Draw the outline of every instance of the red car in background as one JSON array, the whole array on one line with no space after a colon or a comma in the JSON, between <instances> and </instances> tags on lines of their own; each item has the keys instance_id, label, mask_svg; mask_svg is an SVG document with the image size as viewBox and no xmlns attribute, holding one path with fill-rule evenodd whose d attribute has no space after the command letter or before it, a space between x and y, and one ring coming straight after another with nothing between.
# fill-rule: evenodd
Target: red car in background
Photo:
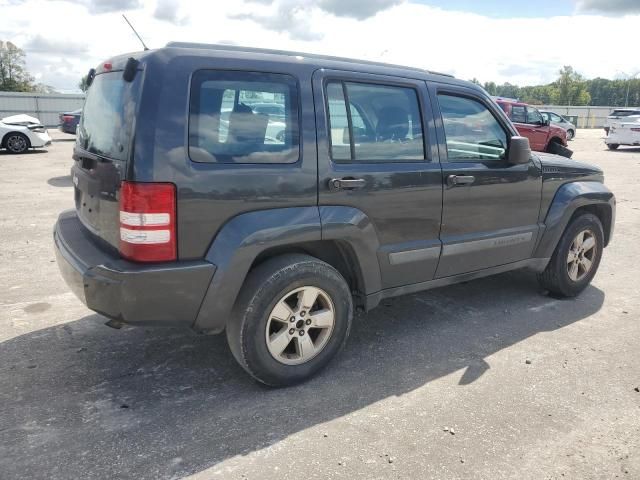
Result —
<instances>
[{"instance_id":1,"label":"red car in background","mask_svg":"<svg viewBox=\"0 0 640 480\"><path fill-rule=\"evenodd\" d=\"M537 151L558 154L570 158L573 152L567 148L567 135L565 130L557 126L551 125L549 121L544 119L538 109L525 103L516 100L497 97L494 99L512 121L520 134L529 139L532 150Z\"/></svg>"}]
</instances>

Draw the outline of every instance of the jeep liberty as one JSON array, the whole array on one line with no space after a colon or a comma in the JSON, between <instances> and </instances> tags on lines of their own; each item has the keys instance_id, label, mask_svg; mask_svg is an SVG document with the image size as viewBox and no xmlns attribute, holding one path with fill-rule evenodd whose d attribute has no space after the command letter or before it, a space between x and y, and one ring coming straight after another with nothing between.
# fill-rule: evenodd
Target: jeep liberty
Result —
<instances>
[{"instance_id":1,"label":"jeep liberty","mask_svg":"<svg viewBox=\"0 0 640 480\"><path fill-rule=\"evenodd\" d=\"M182 325L203 333L225 333L234 356L246 371L263 384L281 386L303 381L319 371L346 343L355 311L369 311L383 299L526 267L537 272L541 284L555 295L570 297L579 294L593 279L614 227L615 201L598 168L554 155L533 153L500 107L481 88L448 75L392 65L307 54L216 45L170 43L167 47L113 58L93 69L73 156L74 209L61 213L54 230L57 261L66 283L89 308L109 318L108 325Z\"/></svg>"}]
</instances>

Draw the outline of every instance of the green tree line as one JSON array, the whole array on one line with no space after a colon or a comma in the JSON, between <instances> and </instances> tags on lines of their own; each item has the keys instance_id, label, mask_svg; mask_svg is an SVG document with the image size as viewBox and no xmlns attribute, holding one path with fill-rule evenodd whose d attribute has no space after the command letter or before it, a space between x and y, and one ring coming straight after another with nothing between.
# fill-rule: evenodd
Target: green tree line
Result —
<instances>
[{"instance_id":1,"label":"green tree line","mask_svg":"<svg viewBox=\"0 0 640 480\"><path fill-rule=\"evenodd\" d=\"M640 79L617 79L613 80L602 78L586 79L570 66L564 66L559 72L557 80L549 84L522 87L508 83L499 85L494 82L486 82L482 84L476 80L471 80L483 87L490 95L513 98L517 98L526 103L537 105L567 105L580 106L584 105L597 106L640 106Z\"/></svg>"},{"instance_id":2,"label":"green tree line","mask_svg":"<svg viewBox=\"0 0 640 480\"><path fill-rule=\"evenodd\" d=\"M4 41L0 40L0 91L23 92L29 92L50 93L54 91L52 87L46 85L35 83L34 79L29 73L26 68L24 51L9 41Z\"/></svg>"}]
</instances>

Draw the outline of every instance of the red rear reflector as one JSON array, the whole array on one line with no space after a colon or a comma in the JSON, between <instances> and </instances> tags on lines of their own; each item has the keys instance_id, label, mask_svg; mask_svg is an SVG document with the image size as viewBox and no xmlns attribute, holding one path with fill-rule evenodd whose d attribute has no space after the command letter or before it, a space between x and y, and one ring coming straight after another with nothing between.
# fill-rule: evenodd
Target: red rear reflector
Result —
<instances>
[{"instance_id":1,"label":"red rear reflector","mask_svg":"<svg viewBox=\"0 0 640 480\"><path fill-rule=\"evenodd\" d=\"M62 118L62 120L66 122L67 121L72 121L74 118L74 116L68 115L63 115Z\"/></svg>"},{"instance_id":2,"label":"red rear reflector","mask_svg":"<svg viewBox=\"0 0 640 480\"><path fill-rule=\"evenodd\" d=\"M176 220L176 199L175 186L170 183L137 183L124 181L121 186L120 195L120 238L119 249L122 256L132 261L147 262L173 261L177 259Z\"/></svg>"},{"instance_id":3,"label":"red rear reflector","mask_svg":"<svg viewBox=\"0 0 640 480\"><path fill-rule=\"evenodd\" d=\"M110 71L112 68L112 64L109 62L107 62L103 64L104 71L105 70Z\"/></svg>"}]
</instances>

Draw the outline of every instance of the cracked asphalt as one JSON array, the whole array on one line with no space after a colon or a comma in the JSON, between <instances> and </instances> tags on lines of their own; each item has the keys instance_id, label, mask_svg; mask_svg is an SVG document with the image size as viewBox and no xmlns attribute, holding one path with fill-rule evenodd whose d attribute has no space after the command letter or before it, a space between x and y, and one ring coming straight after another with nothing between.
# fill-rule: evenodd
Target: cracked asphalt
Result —
<instances>
[{"instance_id":1,"label":"cracked asphalt","mask_svg":"<svg viewBox=\"0 0 640 480\"><path fill-rule=\"evenodd\" d=\"M520 271L399 298L357 320L345 351L319 377L294 388L275 390L256 385L235 363L222 336L200 336L185 330L136 328L109 329L103 318L87 310L66 288L55 265L51 231L58 212L74 206L70 176L72 137L54 132L56 140L48 150L15 156L0 152L0 479L136 478L311 479L341 478L358 479L640 479L640 271L635 261L640 255L640 149L606 150L600 130L580 130L571 145L576 159L600 165L619 202L614 236L592 285L576 300L556 300L541 292L532 273Z\"/></svg>"}]
</instances>

